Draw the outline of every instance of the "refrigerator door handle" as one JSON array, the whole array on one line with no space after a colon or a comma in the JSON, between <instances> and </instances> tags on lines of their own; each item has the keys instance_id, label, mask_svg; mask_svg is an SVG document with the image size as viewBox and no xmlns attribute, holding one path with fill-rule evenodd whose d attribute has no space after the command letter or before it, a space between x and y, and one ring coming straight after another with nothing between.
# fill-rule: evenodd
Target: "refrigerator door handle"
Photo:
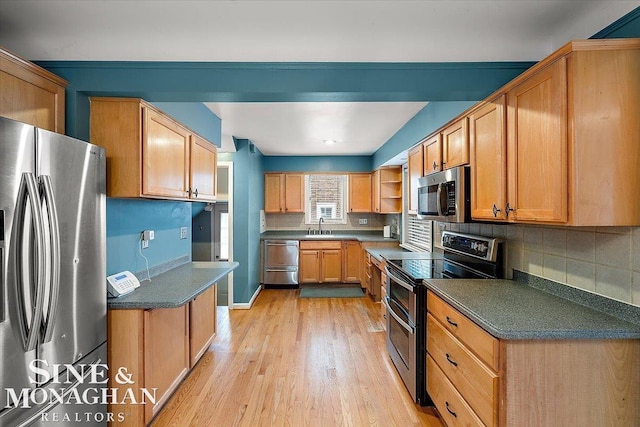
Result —
<instances>
[{"instance_id":1,"label":"refrigerator door handle","mask_svg":"<svg viewBox=\"0 0 640 427\"><path fill-rule=\"evenodd\" d=\"M40 178L42 186L44 199L47 209L50 238L50 253L46 255L46 260L49 264L50 277L49 286L49 298L46 318L43 314L43 324L44 334L43 343L51 341L58 307L59 305L58 300L60 281L60 235L58 218L55 197L50 175L42 175Z\"/></svg>"},{"instance_id":2,"label":"refrigerator door handle","mask_svg":"<svg viewBox=\"0 0 640 427\"><path fill-rule=\"evenodd\" d=\"M30 351L35 349L38 343L37 339L42 319L44 300L44 291L46 275L45 257L44 253L45 249L44 227L42 213L38 206L40 200L36 178L32 173L23 173L18 192L16 211L15 217L17 234L21 234L16 240L15 266L17 275L17 293L19 301L20 311L19 322L25 351ZM33 227L35 235L36 261L37 268L35 293L30 295L32 302L31 319L29 319L25 302L25 281L23 276L25 259L23 255L23 247L27 196L29 201Z\"/></svg>"}]
</instances>

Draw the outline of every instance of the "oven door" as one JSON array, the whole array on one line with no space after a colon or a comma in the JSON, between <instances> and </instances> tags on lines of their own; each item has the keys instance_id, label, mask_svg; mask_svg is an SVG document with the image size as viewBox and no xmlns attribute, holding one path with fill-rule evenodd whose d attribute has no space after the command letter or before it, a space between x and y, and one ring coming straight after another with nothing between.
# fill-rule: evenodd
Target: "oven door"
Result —
<instances>
[{"instance_id":1,"label":"oven door","mask_svg":"<svg viewBox=\"0 0 640 427\"><path fill-rule=\"evenodd\" d=\"M391 359L412 397L415 402L417 398L417 330L415 322L416 310L416 295L414 287L409 284L386 269L387 277L387 295L384 301L387 311L387 333L386 346Z\"/></svg>"}]
</instances>

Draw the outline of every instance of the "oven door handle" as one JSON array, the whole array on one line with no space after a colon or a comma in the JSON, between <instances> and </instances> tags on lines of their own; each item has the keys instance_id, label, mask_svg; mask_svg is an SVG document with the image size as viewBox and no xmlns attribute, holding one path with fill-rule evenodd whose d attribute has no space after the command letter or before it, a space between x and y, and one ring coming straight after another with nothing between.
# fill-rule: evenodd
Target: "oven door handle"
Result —
<instances>
[{"instance_id":1,"label":"oven door handle","mask_svg":"<svg viewBox=\"0 0 640 427\"><path fill-rule=\"evenodd\" d=\"M389 270L387 266L385 266L385 272L390 280L392 280L398 283L398 284L412 293L416 293L415 292L414 286L411 285L400 278Z\"/></svg>"},{"instance_id":2,"label":"oven door handle","mask_svg":"<svg viewBox=\"0 0 640 427\"><path fill-rule=\"evenodd\" d=\"M387 296L384 300L385 305L389 314L404 328L411 334L415 334L415 327L413 327L408 324L397 315L391 307L389 303L391 299Z\"/></svg>"}]
</instances>

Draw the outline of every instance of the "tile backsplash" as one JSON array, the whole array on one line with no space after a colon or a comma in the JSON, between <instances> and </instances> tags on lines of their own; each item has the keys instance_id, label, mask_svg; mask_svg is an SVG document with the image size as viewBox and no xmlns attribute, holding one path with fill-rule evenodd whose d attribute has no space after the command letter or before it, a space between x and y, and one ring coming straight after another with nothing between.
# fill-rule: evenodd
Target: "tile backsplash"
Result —
<instances>
[{"instance_id":1,"label":"tile backsplash","mask_svg":"<svg viewBox=\"0 0 640 427\"><path fill-rule=\"evenodd\" d=\"M397 217L397 215L391 215L369 214L347 214L347 224L323 224L323 229L338 230L360 230L364 231L371 230L379 230L382 232L383 225L391 224L389 217ZM279 214L266 214L267 231L288 230L306 230L310 227L317 230L317 223L313 224L305 224L305 213L295 214ZM367 225L362 225L358 224L360 219L367 219Z\"/></svg>"},{"instance_id":2,"label":"tile backsplash","mask_svg":"<svg viewBox=\"0 0 640 427\"><path fill-rule=\"evenodd\" d=\"M506 275L510 278L514 269L640 307L640 227L549 227L528 225L502 224L454 224L438 223L434 229L434 241L439 243L441 231L445 229L484 236L505 238L506 242Z\"/></svg>"}]
</instances>

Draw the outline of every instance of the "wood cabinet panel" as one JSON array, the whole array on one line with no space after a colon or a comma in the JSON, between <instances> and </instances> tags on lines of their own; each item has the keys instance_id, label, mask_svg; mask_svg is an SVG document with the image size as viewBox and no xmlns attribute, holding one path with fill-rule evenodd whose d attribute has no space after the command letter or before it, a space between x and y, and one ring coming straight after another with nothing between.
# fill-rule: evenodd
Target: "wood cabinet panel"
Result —
<instances>
[{"instance_id":1,"label":"wood cabinet panel","mask_svg":"<svg viewBox=\"0 0 640 427\"><path fill-rule=\"evenodd\" d=\"M0 88L2 88L2 95L0 99L0 116L6 117L61 134L65 134L65 89L68 84L67 81L40 67L15 55L8 51L0 48Z\"/></svg>"},{"instance_id":2,"label":"wood cabinet panel","mask_svg":"<svg viewBox=\"0 0 640 427\"><path fill-rule=\"evenodd\" d=\"M321 274L321 283L339 283L342 279L342 250L322 250Z\"/></svg>"},{"instance_id":3,"label":"wood cabinet panel","mask_svg":"<svg viewBox=\"0 0 640 427\"><path fill-rule=\"evenodd\" d=\"M360 275L362 251L360 243L357 241L344 241L342 244L342 254L343 258L342 262L343 266L342 277L342 282L349 283L360 283Z\"/></svg>"},{"instance_id":4,"label":"wood cabinet panel","mask_svg":"<svg viewBox=\"0 0 640 427\"><path fill-rule=\"evenodd\" d=\"M443 372L455 385L458 391L470 405L485 425L497 425L498 417L498 375L489 369L462 344L443 328L435 318L429 314L427 318L427 351Z\"/></svg>"},{"instance_id":5,"label":"wood cabinet panel","mask_svg":"<svg viewBox=\"0 0 640 427\"><path fill-rule=\"evenodd\" d=\"M433 173L438 172L442 170L443 155L442 148L442 135L438 133L421 143L423 146L423 154L424 158L423 163L423 175L427 175Z\"/></svg>"},{"instance_id":6,"label":"wood cabinet panel","mask_svg":"<svg viewBox=\"0 0 640 427\"><path fill-rule=\"evenodd\" d=\"M446 127L442 132L443 169L447 169L462 165L469 164L469 158L468 125L468 118L464 117L459 120Z\"/></svg>"},{"instance_id":7,"label":"wood cabinet panel","mask_svg":"<svg viewBox=\"0 0 640 427\"><path fill-rule=\"evenodd\" d=\"M188 372L190 364L189 357L189 323L187 305L178 308L145 310L144 315L144 383L146 389L157 388L156 405L145 405L145 422L150 422L152 417L159 411Z\"/></svg>"},{"instance_id":8,"label":"wood cabinet panel","mask_svg":"<svg viewBox=\"0 0 640 427\"><path fill-rule=\"evenodd\" d=\"M498 340L486 332L437 296L430 292L427 298L427 306L429 313L443 325L449 332L466 345L484 362L496 372L499 366L498 361L499 351L498 344Z\"/></svg>"},{"instance_id":9,"label":"wood cabinet panel","mask_svg":"<svg viewBox=\"0 0 640 427\"><path fill-rule=\"evenodd\" d=\"M214 339L216 332L217 285L215 284L208 289L193 300L189 302L189 336L190 358L191 369L208 349Z\"/></svg>"},{"instance_id":10,"label":"wood cabinet panel","mask_svg":"<svg viewBox=\"0 0 640 427\"><path fill-rule=\"evenodd\" d=\"M284 208L286 213L303 213L305 210L305 201L304 197L305 187L304 174L294 174L288 173L284 175Z\"/></svg>"},{"instance_id":11,"label":"wood cabinet panel","mask_svg":"<svg viewBox=\"0 0 640 427\"><path fill-rule=\"evenodd\" d=\"M422 177L423 171L423 145L419 145L408 151L408 176L409 182L408 213L413 214L417 214L418 190L418 180Z\"/></svg>"},{"instance_id":12,"label":"wood cabinet panel","mask_svg":"<svg viewBox=\"0 0 640 427\"><path fill-rule=\"evenodd\" d=\"M320 278L321 250L300 250L299 263L300 263L299 280L302 283L320 283Z\"/></svg>"},{"instance_id":13,"label":"wood cabinet panel","mask_svg":"<svg viewBox=\"0 0 640 427\"><path fill-rule=\"evenodd\" d=\"M484 427L484 425L463 398L429 355L427 357L427 389L430 395L439 411L440 415L447 425L452 426L471 426Z\"/></svg>"},{"instance_id":14,"label":"wood cabinet panel","mask_svg":"<svg viewBox=\"0 0 640 427\"><path fill-rule=\"evenodd\" d=\"M304 250L310 249L311 250L334 249L338 249L338 250L342 248L342 242L338 240L303 240L299 242L299 249Z\"/></svg>"},{"instance_id":15,"label":"wood cabinet panel","mask_svg":"<svg viewBox=\"0 0 640 427\"><path fill-rule=\"evenodd\" d=\"M380 170L375 170L371 175L371 187L372 185L371 194L371 201L372 205L370 210L375 213L380 213L381 207L381 201L380 197L381 197L380 191L381 189Z\"/></svg>"},{"instance_id":16,"label":"wood cabinet panel","mask_svg":"<svg viewBox=\"0 0 640 427\"><path fill-rule=\"evenodd\" d=\"M370 173L359 173L355 174L349 174L349 212L354 213L366 213L371 212L372 206L372 177Z\"/></svg>"},{"instance_id":17,"label":"wood cabinet panel","mask_svg":"<svg viewBox=\"0 0 640 427\"><path fill-rule=\"evenodd\" d=\"M377 184L377 196L378 203L374 205L374 212L386 214L395 213L402 213L402 167L398 166L391 166L387 167L383 167L377 170L378 175L376 184L374 180L374 188ZM374 193L374 201L377 199Z\"/></svg>"},{"instance_id":18,"label":"wood cabinet panel","mask_svg":"<svg viewBox=\"0 0 640 427\"><path fill-rule=\"evenodd\" d=\"M507 145L509 170L508 193L508 202L515 211L508 213L517 220L565 223L568 218L567 202L568 198L567 175L567 92L566 59L562 58L523 82L508 92Z\"/></svg>"},{"instance_id":19,"label":"wood cabinet panel","mask_svg":"<svg viewBox=\"0 0 640 427\"><path fill-rule=\"evenodd\" d=\"M501 95L469 115L470 129L471 195L471 214L473 219L490 220L506 220L505 211L507 187L506 113L505 104L505 96Z\"/></svg>"},{"instance_id":20,"label":"wood cabinet panel","mask_svg":"<svg viewBox=\"0 0 640 427\"><path fill-rule=\"evenodd\" d=\"M207 141L196 135L191 135L191 163L190 182L191 198L198 201L216 201L217 160L217 151L215 147Z\"/></svg>"},{"instance_id":21,"label":"wood cabinet panel","mask_svg":"<svg viewBox=\"0 0 640 427\"><path fill-rule=\"evenodd\" d=\"M143 111L144 121L143 157L143 195L162 196L185 198L189 195L188 184L190 133L186 129L179 126L173 121L153 110L144 107Z\"/></svg>"},{"instance_id":22,"label":"wood cabinet panel","mask_svg":"<svg viewBox=\"0 0 640 427\"><path fill-rule=\"evenodd\" d=\"M284 174L275 173L266 173L264 177L265 192L264 199L264 209L266 213L279 213L283 212L284 208L282 201L281 193L284 186Z\"/></svg>"},{"instance_id":23,"label":"wood cabinet panel","mask_svg":"<svg viewBox=\"0 0 640 427\"><path fill-rule=\"evenodd\" d=\"M265 173L264 177L265 189L265 213L299 213L305 211L305 200L304 196L305 190L305 182L303 174L282 173Z\"/></svg>"}]
</instances>

